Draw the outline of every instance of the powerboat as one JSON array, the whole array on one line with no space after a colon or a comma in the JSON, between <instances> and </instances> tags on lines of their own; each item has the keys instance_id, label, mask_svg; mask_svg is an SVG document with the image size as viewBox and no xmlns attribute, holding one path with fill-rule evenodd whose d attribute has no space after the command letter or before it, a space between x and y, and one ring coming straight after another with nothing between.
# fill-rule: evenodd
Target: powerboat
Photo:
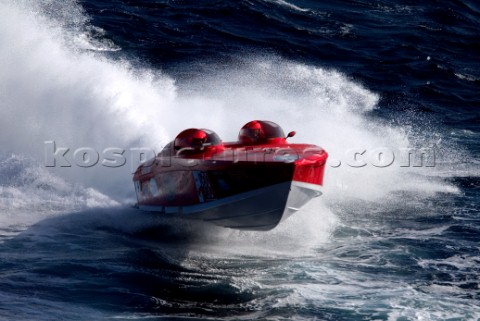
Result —
<instances>
[{"instance_id":1,"label":"powerboat","mask_svg":"<svg viewBox=\"0 0 480 321\"><path fill-rule=\"evenodd\" d=\"M246 230L265 231L273 229L281 222L298 211L310 200L321 195L325 166L328 155L326 151L319 147L311 144L290 144L287 140L295 135L294 130L286 136L280 126L273 122L254 120L243 126L239 132L238 141L224 143L215 132L208 129L189 128L183 131L154 158L141 164L135 172L133 178L137 199L137 207L142 210L157 212L161 215L206 221L224 227Z\"/></svg>"}]
</instances>

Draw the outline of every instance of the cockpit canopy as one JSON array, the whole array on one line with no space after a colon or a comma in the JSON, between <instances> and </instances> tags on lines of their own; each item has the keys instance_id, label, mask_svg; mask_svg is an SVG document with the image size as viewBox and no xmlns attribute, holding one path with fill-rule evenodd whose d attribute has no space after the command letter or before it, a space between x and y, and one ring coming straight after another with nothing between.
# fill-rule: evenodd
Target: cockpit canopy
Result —
<instances>
[{"instance_id":1,"label":"cockpit canopy","mask_svg":"<svg viewBox=\"0 0 480 321\"><path fill-rule=\"evenodd\" d=\"M240 143L245 144L258 144L266 142L270 139L281 138L285 138L285 135L281 127L277 124L273 122L269 121L254 120L249 122L242 127L239 133L238 139Z\"/></svg>"},{"instance_id":2,"label":"cockpit canopy","mask_svg":"<svg viewBox=\"0 0 480 321\"><path fill-rule=\"evenodd\" d=\"M216 133L208 129L203 129L191 128L185 130L178 134L174 141L174 150L177 151L181 150L190 151L201 151L204 147L221 145L222 141Z\"/></svg>"}]
</instances>

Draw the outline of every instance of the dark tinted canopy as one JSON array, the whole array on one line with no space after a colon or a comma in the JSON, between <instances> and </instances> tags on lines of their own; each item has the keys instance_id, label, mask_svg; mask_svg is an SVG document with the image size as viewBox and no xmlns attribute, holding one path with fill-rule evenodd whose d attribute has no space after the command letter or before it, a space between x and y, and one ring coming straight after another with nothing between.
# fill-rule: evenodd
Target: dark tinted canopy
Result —
<instances>
[{"instance_id":1,"label":"dark tinted canopy","mask_svg":"<svg viewBox=\"0 0 480 321\"><path fill-rule=\"evenodd\" d=\"M239 141L246 144L250 144L261 143L273 138L285 138L285 135L282 129L279 125L275 123L270 121L265 121L255 120L248 123L243 126L239 133Z\"/></svg>"},{"instance_id":2,"label":"dark tinted canopy","mask_svg":"<svg viewBox=\"0 0 480 321\"><path fill-rule=\"evenodd\" d=\"M191 150L197 150L201 149L205 146L213 146L218 145L222 143L218 135L214 132L208 129L203 129L191 128L185 130L178 134L174 141L174 148L176 151L182 149L187 148Z\"/></svg>"}]
</instances>

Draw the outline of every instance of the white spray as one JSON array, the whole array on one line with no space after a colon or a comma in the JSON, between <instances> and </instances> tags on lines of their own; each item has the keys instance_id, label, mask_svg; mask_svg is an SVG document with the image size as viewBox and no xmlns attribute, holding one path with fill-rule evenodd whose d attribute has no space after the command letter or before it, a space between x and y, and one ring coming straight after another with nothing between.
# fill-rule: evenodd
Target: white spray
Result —
<instances>
[{"instance_id":1,"label":"white spray","mask_svg":"<svg viewBox=\"0 0 480 321\"><path fill-rule=\"evenodd\" d=\"M99 52L87 51L78 47L85 44L86 35L78 36L86 19L75 3L66 3L64 12L71 12L67 18L75 20L74 27L69 26L61 14L53 18L39 8L48 8L52 3L44 2L42 7L23 1L14 5L0 0L0 60L3 64L0 79L0 139L1 153L8 155L14 153L13 159L25 157L37 161L36 168L44 166L45 141L54 140L57 145L73 149L87 146L101 151L109 147L129 148L146 147L158 150L183 129L189 127L205 127L214 130L226 141L235 140L240 126L253 119L264 119L278 122L286 131L297 130L297 135L290 141L319 144L328 151L331 159L343 159L346 150L354 148L369 150L385 146L394 150L411 147L409 137L402 128L380 123L369 119L367 114L376 108L379 97L339 72L288 61L277 57L251 57L225 71L199 76L179 88L172 78L156 70L140 70L123 61L112 61ZM418 169L395 166L384 168L369 166L359 168L343 165L339 167L328 166L325 181L325 198L337 202L349 197L375 201L401 189L435 192L456 192L454 188L436 179L415 175ZM80 184L97 190L120 202L133 199L130 165L114 169L101 166L82 168L74 165L68 168L43 168L37 172L61 177L72 184ZM320 232L310 231L309 235L324 239L333 219ZM320 215L324 205L307 209ZM95 205L102 198L96 194ZM297 237L305 232L299 227ZM4 205L9 199L8 195L3 198ZM315 217L316 226L321 225ZM26 190L18 188L20 194ZM293 224L298 227L306 224Z\"/></svg>"}]
</instances>

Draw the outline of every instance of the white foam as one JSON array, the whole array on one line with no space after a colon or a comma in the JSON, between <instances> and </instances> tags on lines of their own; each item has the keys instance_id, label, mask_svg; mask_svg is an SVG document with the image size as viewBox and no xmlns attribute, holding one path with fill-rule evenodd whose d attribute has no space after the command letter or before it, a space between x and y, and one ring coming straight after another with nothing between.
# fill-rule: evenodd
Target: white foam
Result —
<instances>
[{"instance_id":1,"label":"white foam","mask_svg":"<svg viewBox=\"0 0 480 321\"><path fill-rule=\"evenodd\" d=\"M91 188L85 188L79 185L67 182L57 176L53 175L33 160L20 156L13 155L0 160L0 227L5 227L21 229L40 220L55 215L74 212L90 208L118 206L117 202Z\"/></svg>"},{"instance_id":2,"label":"white foam","mask_svg":"<svg viewBox=\"0 0 480 321\"><path fill-rule=\"evenodd\" d=\"M273 0L275 1L270 1L268 2L273 2L280 5L296 11L303 12L307 12L311 10L303 8L302 8L295 5L289 2L282 0Z\"/></svg>"},{"instance_id":3,"label":"white foam","mask_svg":"<svg viewBox=\"0 0 480 321\"><path fill-rule=\"evenodd\" d=\"M211 226L210 227L204 226L204 229L196 242L197 246L192 246L191 257L202 256L207 252L209 257L217 255L220 257L233 257L237 256L270 258L289 257L302 257L314 255L313 250L321 246L329 240L332 229L336 226L337 219L333 213L327 208L323 204L321 200L315 199L300 211L280 224L273 230L266 232L260 232L235 230Z\"/></svg>"},{"instance_id":4,"label":"white foam","mask_svg":"<svg viewBox=\"0 0 480 321\"><path fill-rule=\"evenodd\" d=\"M108 147L117 147L127 149L132 146L141 147L148 144L153 148L168 140L162 125L164 110L176 95L172 79L149 70L134 70L125 62L112 62L101 56L68 47L62 28L36 13L1 3L0 40L7 45L0 47L0 58L4 66L0 80L0 94L3 104L0 114L2 121L2 132L0 142L4 150L32 156L42 162L45 147L44 141L55 140L58 146L68 147L74 150L80 147L91 147L101 152ZM114 171L96 167L88 170L74 167L61 170L61 175L106 191L110 189L115 192L125 191L130 182L129 167Z\"/></svg>"}]
</instances>

